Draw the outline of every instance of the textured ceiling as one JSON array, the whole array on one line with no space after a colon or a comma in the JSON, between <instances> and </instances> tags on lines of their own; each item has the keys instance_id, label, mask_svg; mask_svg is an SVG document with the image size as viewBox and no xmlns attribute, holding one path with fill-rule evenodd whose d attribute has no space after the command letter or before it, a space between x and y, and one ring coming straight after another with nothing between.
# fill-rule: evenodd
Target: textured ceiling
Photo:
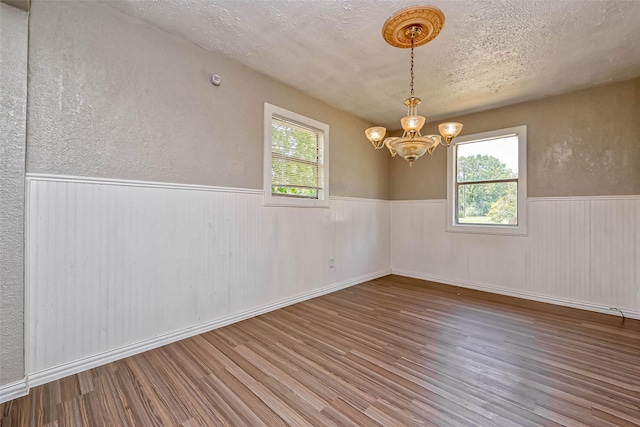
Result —
<instances>
[{"instance_id":1,"label":"textured ceiling","mask_svg":"<svg viewBox=\"0 0 640 427\"><path fill-rule=\"evenodd\" d=\"M492 1L465 0L420 2L410 1L315 0L311 1L205 0L117 1L107 0L108 5L213 51L218 52L339 108L392 129L400 128L399 117L406 113L402 102L409 94L409 50L390 47L381 37L381 28L386 19L398 9L419 4L428 4L441 8L446 18L443 32L432 42L416 49L416 95L424 100L419 110L430 121L636 77L640 75L640 1L552 0L514 0Z\"/></svg>"}]
</instances>

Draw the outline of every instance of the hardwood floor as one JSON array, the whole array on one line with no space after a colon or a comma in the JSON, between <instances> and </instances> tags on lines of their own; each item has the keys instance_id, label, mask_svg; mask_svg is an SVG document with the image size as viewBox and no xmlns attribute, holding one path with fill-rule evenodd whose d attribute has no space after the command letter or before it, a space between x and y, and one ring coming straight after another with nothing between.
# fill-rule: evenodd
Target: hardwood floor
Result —
<instances>
[{"instance_id":1,"label":"hardwood floor","mask_svg":"<svg viewBox=\"0 0 640 427\"><path fill-rule=\"evenodd\" d=\"M435 426L640 426L640 322L619 317L581 311L394 276L388 276L115 362L31 390L31 395L0 405L0 426L190 426Z\"/></svg>"}]
</instances>

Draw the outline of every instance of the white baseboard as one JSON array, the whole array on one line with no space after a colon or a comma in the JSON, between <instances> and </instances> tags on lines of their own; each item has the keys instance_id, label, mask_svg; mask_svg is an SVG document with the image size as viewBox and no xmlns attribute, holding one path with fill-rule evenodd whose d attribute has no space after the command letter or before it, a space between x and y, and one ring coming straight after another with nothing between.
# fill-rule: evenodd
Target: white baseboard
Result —
<instances>
[{"instance_id":1,"label":"white baseboard","mask_svg":"<svg viewBox=\"0 0 640 427\"><path fill-rule=\"evenodd\" d=\"M4 385L0 386L0 404L23 396L27 395L29 391L27 384L26 378L21 380Z\"/></svg>"},{"instance_id":2,"label":"white baseboard","mask_svg":"<svg viewBox=\"0 0 640 427\"><path fill-rule=\"evenodd\" d=\"M497 287L460 280L456 280L438 276L398 269L392 269L392 274L450 285L514 297L557 305L585 310L607 314L620 316L619 312L607 306L586 302L576 301L555 297L537 294L523 291L506 289ZM636 311L623 309L624 314L626 318L640 319L640 312Z\"/></svg>"},{"instance_id":3,"label":"white baseboard","mask_svg":"<svg viewBox=\"0 0 640 427\"><path fill-rule=\"evenodd\" d=\"M203 333L237 322L313 298L391 274L391 270L383 270L355 278L269 304L212 321L179 330L84 358L28 374L28 386L32 387L40 385L115 361Z\"/></svg>"}]
</instances>

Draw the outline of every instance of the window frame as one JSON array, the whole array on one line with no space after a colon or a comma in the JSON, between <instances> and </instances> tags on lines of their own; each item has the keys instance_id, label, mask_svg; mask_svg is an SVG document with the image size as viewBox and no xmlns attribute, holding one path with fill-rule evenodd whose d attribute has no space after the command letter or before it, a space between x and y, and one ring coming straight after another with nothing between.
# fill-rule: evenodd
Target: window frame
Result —
<instances>
[{"instance_id":1,"label":"window frame","mask_svg":"<svg viewBox=\"0 0 640 427\"><path fill-rule=\"evenodd\" d=\"M492 131L457 137L451 149L447 151L447 197L446 230L450 232L471 233L526 236L527 232L527 125L521 125ZM518 136L518 159L517 198L518 225L498 225L466 224L457 222L457 189L458 185L457 176L457 149L458 145L511 136Z\"/></svg>"},{"instance_id":2,"label":"window frame","mask_svg":"<svg viewBox=\"0 0 640 427\"><path fill-rule=\"evenodd\" d=\"M329 208L329 125L299 114L265 102L264 105L264 168L264 206L283 206L311 208L309 207L324 208ZM318 173L321 174L322 186L322 190L318 190L318 199L312 199L299 197L275 196L272 193L272 121L274 116L293 121L305 126L313 128L321 132L322 136L322 159L318 166Z\"/></svg>"}]
</instances>

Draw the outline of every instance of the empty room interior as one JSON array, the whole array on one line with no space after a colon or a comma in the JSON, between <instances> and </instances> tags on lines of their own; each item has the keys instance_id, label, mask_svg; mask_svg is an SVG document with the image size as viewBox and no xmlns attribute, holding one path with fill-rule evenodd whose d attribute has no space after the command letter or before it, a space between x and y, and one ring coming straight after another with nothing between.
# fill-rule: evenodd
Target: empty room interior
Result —
<instances>
[{"instance_id":1,"label":"empty room interior","mask_svg":"<svg viewBox=\"0 0 640 427\"><path fill-rule=\"evenodd\" d=\"M405 0L157 0L0 0L0 426L640 426L640 1L608 0L433 0L419 3Z\"/></svg>"}]
</instances>

